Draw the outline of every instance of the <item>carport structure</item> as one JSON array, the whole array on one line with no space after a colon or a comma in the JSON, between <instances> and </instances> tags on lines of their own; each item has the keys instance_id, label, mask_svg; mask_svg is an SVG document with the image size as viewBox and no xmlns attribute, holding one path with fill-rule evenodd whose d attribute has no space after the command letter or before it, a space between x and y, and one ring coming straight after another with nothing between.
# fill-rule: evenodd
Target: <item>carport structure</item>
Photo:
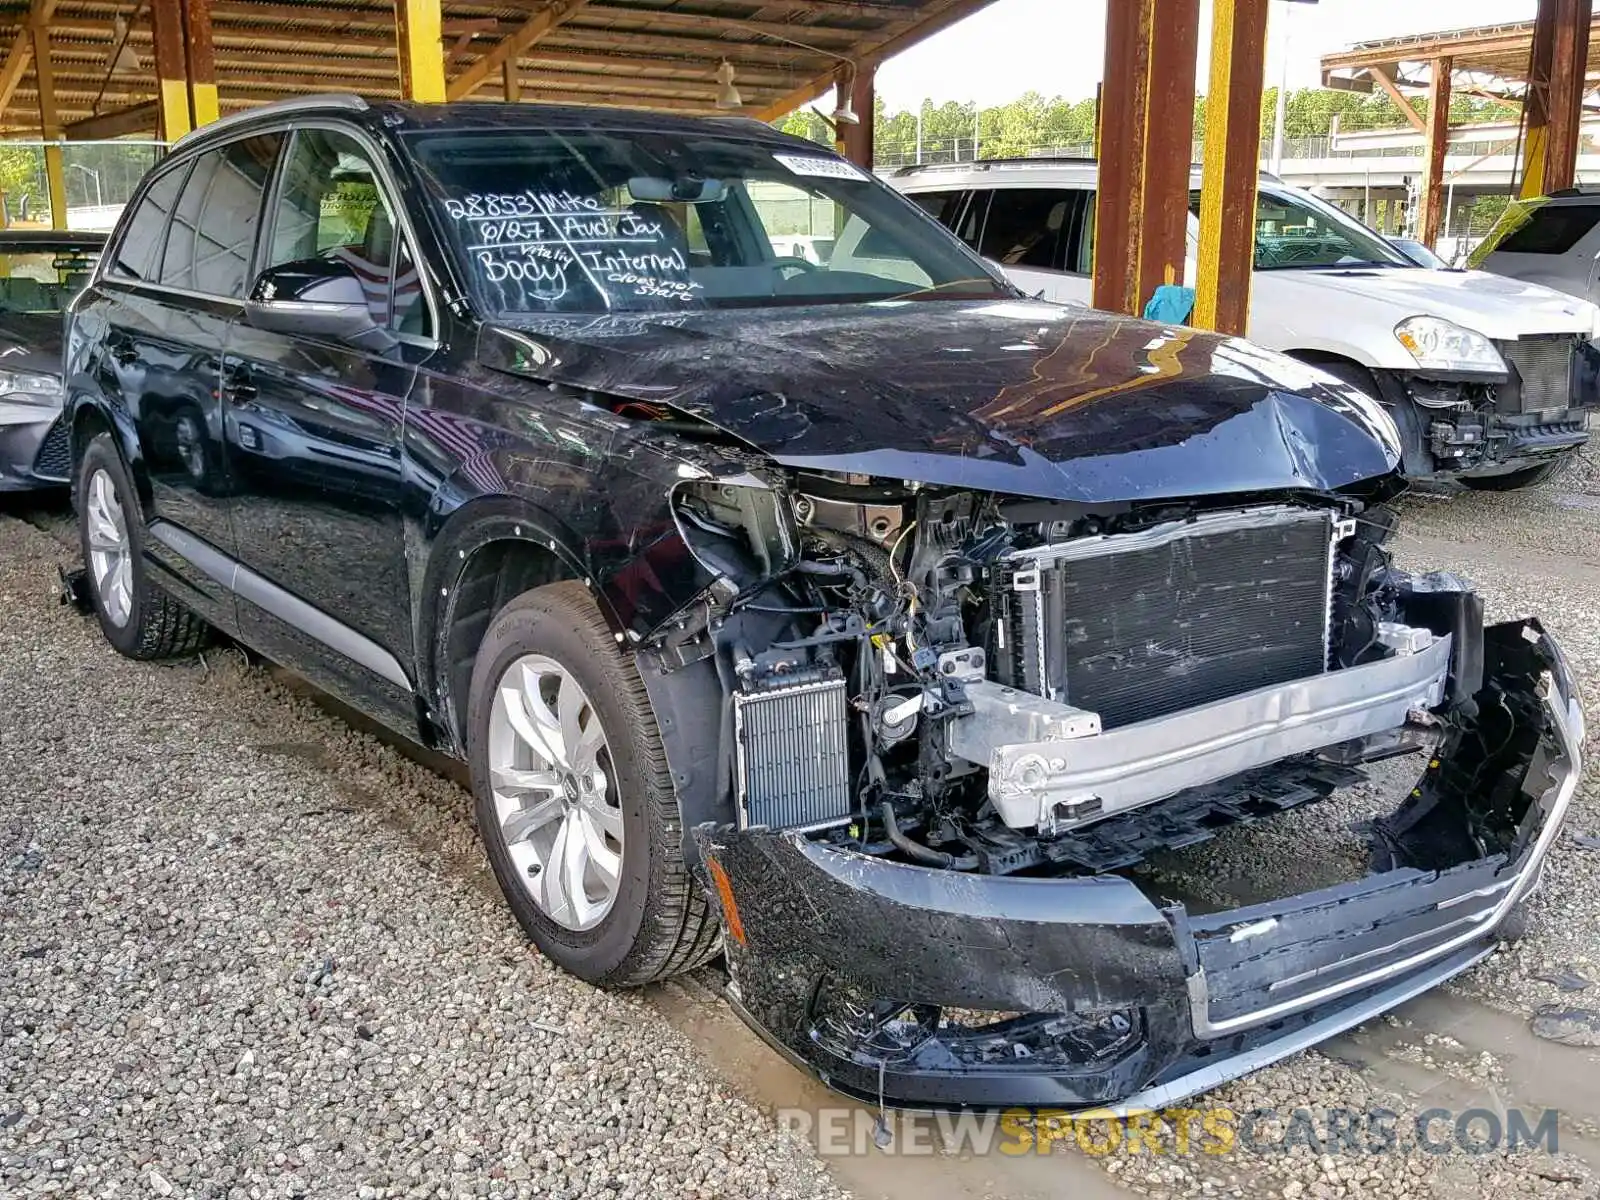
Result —
<instances>
[{"instance_id":1,"label":"carport structure","mask_svg":"<svg viewBox=\"0 0 1600 1200\"><path fill-rule=\"evenodd\" d=\"M1600 110L1600 34L1595 28L1592 0L1540 0L1536 20L1369 41L1323 57L1321 64L1325 87L1368 92L1382 89L1427 142L1426 168L1420 194L1419 236L1431 245L1438 234L1443 208L1443 168L1450 130L1448 111L1452 93L1513 102L1522 105L1517 194L1529 198L1574 186L1581 114ZM1415 112L1406 98L1419 93L1429 97L1426 117Z\"/></svg>"},{"instance_id":2,"label":"carport structure","mask_svg":"<svg viewBox=\"0 0 1600 1200\"><path fill-rule=\"evenodd\" d=\"M878 64L995 0L27 0L14 0L0 15L0 121L11 133L43 137L53 213L65 212L60 142L144 134L170 140L225 113L311 92L332 90L433 101L480 98L579 103L776 118L837 88L863 120L838 126L841 149L860 164L872 163L873 74ZM1160 284L1185 282L1191 144L1200 0L1108 0L1094 272L1096 305L1137 314ZM1252 264L1262 82L1269 0L1213 0L1195 323L1234 334L1245 328ZM1549 5L1586 7L1589 0L1544 0Z\"/></svg>"}]
</instances>

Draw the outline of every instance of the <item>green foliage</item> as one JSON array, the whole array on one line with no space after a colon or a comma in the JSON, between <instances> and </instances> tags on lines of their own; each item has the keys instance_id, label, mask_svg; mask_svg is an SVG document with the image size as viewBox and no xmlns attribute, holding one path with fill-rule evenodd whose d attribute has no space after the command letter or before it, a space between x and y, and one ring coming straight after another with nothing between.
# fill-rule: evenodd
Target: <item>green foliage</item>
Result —
<instances>
[{"instance_id":1,"label":"green foliage","mask_svg":"<svg viewBox=\"0 0 1600 1200\"><path fill-rule=\"evenodd\" d=\"M1094 99L1070 100L1029 91L1007 104L983 108L978 116L979 156L986 158L1017 156L1048 149L1087 152L1095 143L1096 105ZM1407 119L1382 92L1363 94L1316 88L1292 89L1286 101L1285 136L1292 139L1330 136L1336 122L1343 133L1403 126ZM923 161L945 161L972 156L975 106L949 101L938 105L925 100L921 107L921 148ZM915 111L889 112L880 100L876 117L875 137L879 162L886 164L913 161L918 153L918 117ZM1451 101L1451 119L1455 124L1517 119L1517 106L1457 94ZM807 108L778 121L778 128L828 145L834 140L827 122ZM1262 97L1262 136L1272 136L1277 89L1268 88ZM1206 98L1197 95L1193 108L1194 138L1203 138L1206 124ZM1413 97L1411 105L1419 114L1427 114L1426 99Z\"/></svg>"}]
</instances>

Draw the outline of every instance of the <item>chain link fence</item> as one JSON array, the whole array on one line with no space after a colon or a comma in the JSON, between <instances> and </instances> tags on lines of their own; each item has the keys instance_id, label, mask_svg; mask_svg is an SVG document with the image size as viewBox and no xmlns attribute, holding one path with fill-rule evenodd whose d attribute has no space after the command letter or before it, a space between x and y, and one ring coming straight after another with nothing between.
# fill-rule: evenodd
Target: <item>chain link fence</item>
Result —
<instances>
[{"instance_id":1,"label":"chain link fence","mask_svg":"<svg viewBox=\"0 0 1600 1200\"><path fill-rule=\"evenodd\" d=\"M66 228L83 230L110 230L144 174L166 150L162 142L114 140L99 142L73 142L61 144L66 198ZM13 140L0 142L0 212L6 227L48 227L53 224L45 166L46 142Z\"/></svg>"}]
</instances>

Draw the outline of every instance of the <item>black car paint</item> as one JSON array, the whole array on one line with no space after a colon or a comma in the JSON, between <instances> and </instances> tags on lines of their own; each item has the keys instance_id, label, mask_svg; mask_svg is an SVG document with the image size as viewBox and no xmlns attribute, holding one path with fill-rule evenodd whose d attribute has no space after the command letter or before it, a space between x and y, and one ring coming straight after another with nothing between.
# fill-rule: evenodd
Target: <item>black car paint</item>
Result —
<instances>
[{"instance_id":1,"label":"black car paint","mask_svg":"<svg viewBox=\"0 0 1600 1200\"><path fill-rule=\"evenodd\" d=\"M683 480L744 474L762 462L818 471L861 473L1067 502L1392 493L1400 487L1395 457L1350 391L1246 343L1096 312L1033 303L1009 290L998 300L928 299L901 303L535 320L499 328L475 316L403 151L407 128L542 123L681 127L681 121L563 109L379 105L318 111L318 123L347 123L383 147L432 301L435 336L373 351L262 332L239 301L201 301L102 274L75 308L66 353L68 398L77 451L99 427L114 431L157 535L148 540L162 581L217 626L279 657L334 695L422 743L463 753L466 675L451 636L465 579L484 557L511 543L541 560L546 576L587 580L620 643L634 646L667 746L686 830L727 825L714 777L716 721L697 719L722 697L710 663L683 649L697 600L712 582L681 537L667 498ZM1162 1010L1182 973L1167 928L1113 887L1088 887L1073 912L1082 945L1041 948L1063 969L1077 952L1104 950L1096 985ZM1012 964L1021 975L967 999L1045 998L1029 964ZM784 148L806 145L756 126L719 122L718 132ZM755 870L801 851L751 840L741 850ZM393 662L397 674L361 664L344 651L355 641ZM963 905L980 898L971 881L952 875L939 885ZM332 620L319 637L289 617L308 608ZM175 161L215 142L206 135L175 150ZM755 1013L787 1045L793 1029ZM242 137L281 116L233 124ZM237 585L245 576L261 582L250 599ZM640 406L682 418L658 422Z\"/></svg>"}]
</instances>

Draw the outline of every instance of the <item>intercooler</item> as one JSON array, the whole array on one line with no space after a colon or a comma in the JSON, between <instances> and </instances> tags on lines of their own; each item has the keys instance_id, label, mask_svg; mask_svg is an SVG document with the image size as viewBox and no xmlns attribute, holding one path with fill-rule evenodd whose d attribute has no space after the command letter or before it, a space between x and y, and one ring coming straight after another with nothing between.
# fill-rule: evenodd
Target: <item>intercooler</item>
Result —
<instances>
[{"instance_id":1,"label":"intercooler","mask_svg":"<svg viewBox=\"0 0 1600 1200\"><path fill-rule=\"evenodd\" d=\"M841 823L851 817L847 736L847 709L844 678L833 668L806 679L769 684L734 694L737 787L741 828L764 827L807 830Z\"/></svg>"},{"instance_id":2,"label":"intercooler","mask_svg":"<svg viewBox=\"0 0 1600 1200\"><path fill-rule=\"evenodd\" d=\"M1334 539L1333 517L1327 512L1275 506L1170 523L1129 534L1081 538L1014 554L996 575L996 631L992 648L998 676L1007 685L1100 714L1102 728L1111 728L1146 720L1266 686L1319 674L1327 668Z\"/></svg>"}]
</instances>

